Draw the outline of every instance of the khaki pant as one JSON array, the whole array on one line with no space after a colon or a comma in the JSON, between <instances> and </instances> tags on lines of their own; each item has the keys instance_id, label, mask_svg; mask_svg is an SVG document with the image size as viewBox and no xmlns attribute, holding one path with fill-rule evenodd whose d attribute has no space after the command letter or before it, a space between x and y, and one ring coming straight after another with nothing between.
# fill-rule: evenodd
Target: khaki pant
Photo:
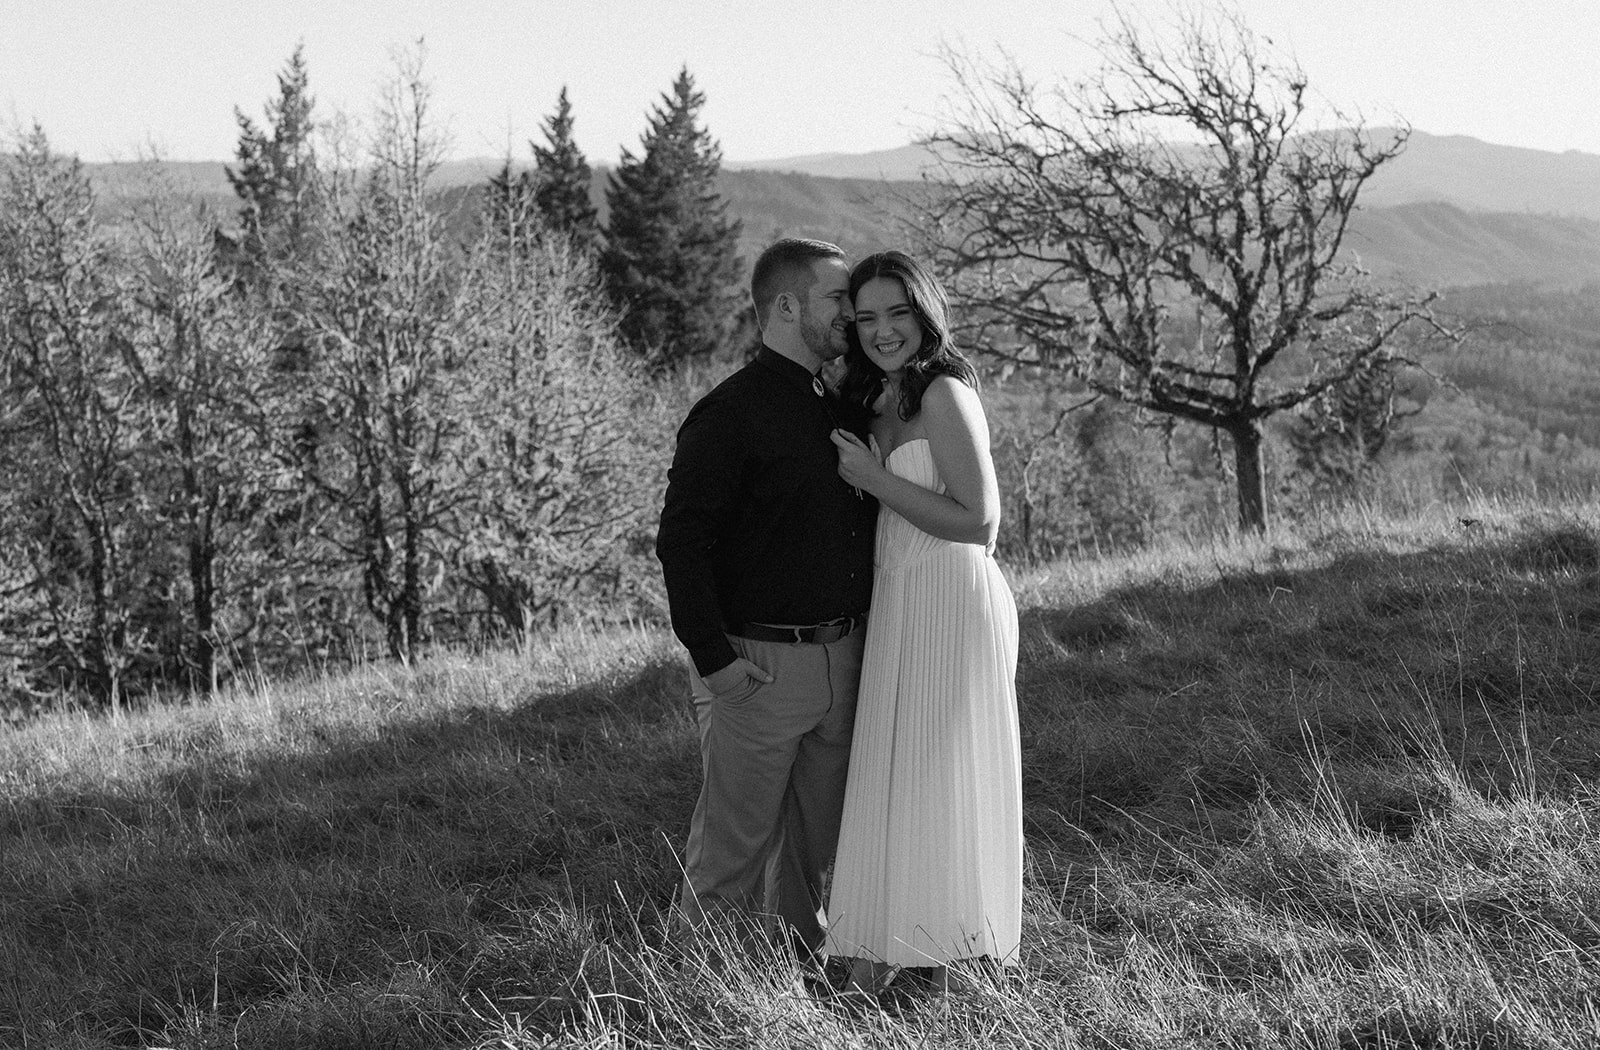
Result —
<instances>
[{"instance_id":1,"label":"khaki pant","mask_svg":"<svg viewBox=\"0 0 1600 1050\"><path fill-rule=\"evenodd\" d=\"M865 631L858 628L851 636L829 644L786 644L729 637L737 653L773 675L771 684L752 683L730 695L712 695L691 667L690 677L701 741L703 785L692 819L685 861L685 881L680 894L680 931L690 934L713 923L742 927L752 922L768 929L779 922L794 934L798 952L815 952L822 944L822 876L833 860L839 833Z\"/></svg>"}]
</instances>

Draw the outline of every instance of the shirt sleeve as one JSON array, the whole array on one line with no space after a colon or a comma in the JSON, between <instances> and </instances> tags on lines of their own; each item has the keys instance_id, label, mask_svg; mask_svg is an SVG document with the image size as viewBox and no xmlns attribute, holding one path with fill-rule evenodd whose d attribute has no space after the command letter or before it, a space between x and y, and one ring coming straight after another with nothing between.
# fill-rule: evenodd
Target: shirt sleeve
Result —
<instances>
[{"instance_id":1,"label":"shirt sleeve","mask_svg":"<svg viewBox=\"0 0 1600 1050\"><path fill-rule=\"evenodd\" d=\"M733 406L709 397L693 408L679 430L656 541L656 554L661 563L674 632L689 653L697 672L703 677L731 664L737 655L725 636L717 594L713 558L718 543L723 542L736 511L736 499L746 446Z\"/></svg>"}]
</instances>

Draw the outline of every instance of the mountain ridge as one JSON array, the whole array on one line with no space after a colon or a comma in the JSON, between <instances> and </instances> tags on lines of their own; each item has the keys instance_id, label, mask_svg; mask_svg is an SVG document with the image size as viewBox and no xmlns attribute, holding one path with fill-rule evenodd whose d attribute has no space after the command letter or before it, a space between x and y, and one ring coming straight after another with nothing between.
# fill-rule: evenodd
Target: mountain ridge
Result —
<instances>
[{"instance_id":1,"label":"mountain ridge","mask_svg":"<svg viewBox=\"0 0 1600 1050\"><path fill-rule=\"evenodd\" d=\"M1346 244L1352 258L1384 280L1431 287L1513 282L1572 288L1600 279L1600 155L1571 151L1560 153L1492 144L1466 136L1437 136L1414 131L1406 150L1367 183ZM857 253L909 242L896 211L927 184L919 177L934 156L927 146L910 145L866 154L828 153L724 165L720 188L732 214L743 222L742 252L750 258L777 236L819 236ZM108 204L143 196L160 186L186 192L223 213L237 205L222 161L87 163L85 167ZM477 156L444 163L434 177L443 190L482 184L507 161ZM609 168L596 166L590 192L603 213Z\"/></svg>"},{"instance_id":2,"label":"mountain ridge","mask_svg":"<svg viewBox=\"0 0 1600 1050\"><path fill-rule=\"evenodd\" d=\"M1370 208L1438 201L1471 211L1565 215L1600 220L1600 155L1574 150L1558 152L1492 143L1464 135L1437 135L1413 129L1404 152L1378 170L1363 190L1362 203ZM863 153L827 152L763 160L723 163L724 172L764 172L838 179L918 182L938 169L939 153L925 144L908 145ZM201 192L230 192L223 161L165 161L159 167L177 174L186 186ZM507 162L504 158L477 156L446 161L435 175L436 184L446 187L482 181ZM92 173L122 184L150 165L146 161L85 164ZM608 165L597 165L597 176L610 171ZM1370 129L1376 136L1389 129ZM512 163L514 170L528 165Z\"/></svg>"},{"instance_id":3,"label":"mountain ridge","mask_svg":"<svg viewBox=\"0 0 1600 1050\"><path fill-rule=\"evenodd\" d=\"M1491 143L1465 135L1436 135L1413 129L1403 152L1379 170L1363 189L1362 202L1370 208L1435 201L1475 211L1548 213L1600 220L1600 155L1574 150L1557 152ZM915 181L938 170L940 153L927 145L911 145L866 153L819 153L760 161L724 163L725 170L762 170L845 178L883 178L893 181ZM1393 129L1373 128L1368 130L1376 138Z\"/></svg>"}]
</instances>

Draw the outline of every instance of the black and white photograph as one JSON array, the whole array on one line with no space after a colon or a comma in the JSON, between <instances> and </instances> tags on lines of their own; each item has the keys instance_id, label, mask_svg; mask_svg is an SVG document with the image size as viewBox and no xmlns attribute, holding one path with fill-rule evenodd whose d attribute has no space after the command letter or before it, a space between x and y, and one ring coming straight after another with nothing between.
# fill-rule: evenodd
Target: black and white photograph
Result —
<instances>
[{"instance_id":1,"label":"black and white photograph","mask_svg":"<svg viewBox=\"0 0 1600 1050\"><path fill-rule=\"evenodd\" d=\"M1407 1050L1600 1048L1600 4L1590 0L878 0L742 3L737 0L0 0L0 1050Z\"/></svg>"}]
</instances>

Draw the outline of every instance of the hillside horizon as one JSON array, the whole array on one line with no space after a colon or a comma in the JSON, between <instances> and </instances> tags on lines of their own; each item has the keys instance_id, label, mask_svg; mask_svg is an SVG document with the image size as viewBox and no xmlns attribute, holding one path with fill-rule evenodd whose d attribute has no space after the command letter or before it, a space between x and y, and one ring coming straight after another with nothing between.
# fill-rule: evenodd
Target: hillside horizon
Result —
<instances>
[{"instance_id":1,"label":"hillside horizon","mask_svg":"<svg viewBox=\"0 0 1600 1050\"><path fill-rule=\"evenodd\" d=\"M1499 144L1464 135L1436 135L1413 128L1405 151L1375 175L1363 192L1362 203L1370 208L1433 202L1453 205L1463 210L1558 215L1600 220L1600 155L1577 150L1553 151ZM834 179L916 182L938 166L938 154L927 145L913 144L859 153L827 152L749 161L723 161L723 171L797 174ZM482 182L509 160L515 170L530 166L526 158L477 155L444 161L435 178L441 188ZM162 160L161 166L179 176L186 188L203 192L232 192L224 171L234 160ZM146 167L146 161L84 162L87 170L109 178ZM597 174L611 172L614 164L590 161ZM1389 129L1372 128L1377 135Z\"/></svg>"},{"instance_id":2,"label":"hillside horizon","mask_svg":"<svg viewBox=\"0 0 1600 1050\"><path fill-rule=\"evenodd\" d=\"M1363 190L1362 203L1369 208L1419 203L1445 203L1470 211L1551 214L1600 219L1600 155L1576 150L1550 151L1492 143L1466 135L1436 135L1413 128L1405 150L1396 159L1383 166ZM724 163L727 170L764 170L840 178L882 178L891 181L914 181L939 166L939 154L929 146L915 144L867 153L821 153L757 161ZM1368 129L1376 138L1393 129L1378 127Z\"/></svg>"},{"instance_id":3,"label":"hillside horizon","mask_svg":"<svg viewBox=\"0 0 1600 1050\"><path fill-rule=\"evenodd\" d=\"M1513 282L1571 288L1600 280L1600 155L1571 151L1561 153L1498 145L1464 136L1438 136L1415 130L1405 152L1378 172L1365 189L1347 244L1351 255L1381 279L1425 288ZM866 153L830 153L726 164L720 180L731 213L743 223L742 251L750 258L778 235L817 236L859 253L904 243L894 212L899 199L916 190L931 155L925 146L910 145ZM98 190L110 200L141 196L155 180L225 211L235 203L223 161L144 161L85 165ZM434 180L445 191L484 184L507 160L476 156L444 162ZM591 193L604 215L609 166L595 166ZM515 170L529 168L531 161L511 158Z\"/></svg>"},{"instance_id":4,"label":"hillside horizon","mask_svg":"<svg viewBox=\"0 0 1600 1050\"><path fill-rule=\"evenodd\" d=\"M1429 364L1462 391L1432 399L1433 409L1406 424L1418 437L1395 449L1410 458L1402 470L1424 472L1423 485L1497 485L1514 474L1540 486L1562 478L1585 484L1600 476L1600 429L1590 409L1598 390L1600 313L1590 287L1600 285L1600 220L1567 215L1477 210L1456 202L1422 200L1381 207L1368 202L1354 216L1343 246L1348 256L1385 284L1441 293L1440 310L1473 333L1464 347ZM719 190L742 229L738 249L746 265L778 236L804 236L833 241L851 255L915 244L895 212L925 184L737 168L721 172ZM108 213L124 211L162 183L188 191L226 226L240 207L219 163L173 163L154 169L133 164L88 169ZM476 192L501 163L456 161L444 171L440 204L461 236L471 237L477 219ZM1559 162L1572 156L1490 147L1476 152L1483 166L1502 158ZM1434 148L1432 158L1401 180L1416 197L1444 154ZM601 168L592 176L591 195L605 220L608 170ZM1447 148L1475 152L1472 139L1443 144ZM1536 462L1512 467L1507 448ZM1433 396L1415 393L1417 404ZM1417 142L1439 146L1426 135Z\"/></svg>"}]
</instances>

